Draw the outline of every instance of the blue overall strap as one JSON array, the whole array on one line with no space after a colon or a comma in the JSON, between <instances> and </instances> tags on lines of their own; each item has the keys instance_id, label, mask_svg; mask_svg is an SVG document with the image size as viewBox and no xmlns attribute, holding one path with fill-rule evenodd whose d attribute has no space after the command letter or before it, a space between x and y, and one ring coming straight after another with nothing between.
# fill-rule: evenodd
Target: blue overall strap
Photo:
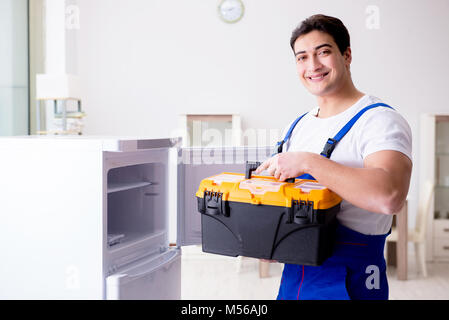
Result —
<instances>
[{"instance_id":1,"label":"blue overall strap","mask_svg":"<svg viewBox=\"0 0 449 320\"><path fill-rule=\"evenodd\" d=\"M284 144L285 143L289 140L293 131L297 124L307 113L305 113L299 117L294 121L286 134L285 138L277 143L277 153L282 153L282 149Z\"/></svg>"},{"instance_id":2,"label":"blue overall strap","mask_svg":"<svg viewBox=\"0 0 449 320\"><path fill-rule=\"evenodd\" d=\"M329 138L323 150L320 155L321 155L329 159L333 151L338 143L346 134L352 127L361 116L367 111L374 108L379 107L386 107L394 110L392 107L386 104L382 103L377 103L368 106L359 111L333 138Z\"/></svg>"},{"instance_id":3,"label":"blue overall strap","mask_svg":"<svg viewBox=\"0 0 449 320\"><path fill-rule=\"evenodd\" d=\"M364 108L357 113L333 138L329 138L325 145L324 150L319 154L327 158L330 158L333 151L338 143L346 134L352 127L359 118L367 111L374 108L379 107L385 107L395 110L390 106L383 103L375 103ZM289 140L293 131L297 124L297 123L308 113L304 114L294 121L283 140L277 143L278 151L276 152L281 153L282 151L283 145ZM296 178L303 179L316 180L314 177L307 173Z\"/></svg>"}]
</instances>

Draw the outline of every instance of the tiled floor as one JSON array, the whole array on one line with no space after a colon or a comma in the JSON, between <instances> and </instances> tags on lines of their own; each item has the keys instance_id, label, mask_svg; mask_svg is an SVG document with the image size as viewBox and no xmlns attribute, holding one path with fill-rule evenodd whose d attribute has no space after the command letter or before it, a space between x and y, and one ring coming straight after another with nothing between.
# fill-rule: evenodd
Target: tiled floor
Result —
<instances>
[{"instance_id":1,"label":"tiled floor","mask_svg":"<svg viewBox=\"0 0 449 320\"><path fill-rule=\"evenodd\" d=\"M393 267L388 272L389 279L390 297L391 300L449 300L449 263L427 263L427 268L428 276L425 278L420 275L417 270L414 257L411 260L409 256L409 265L408 280L402 281L397 280L395 275L396 271Z\"/></svg>"},{"instance_id":2,"label":"tiled floor","mask_svg":"<svg viewBox=\"0 0 449 320\"><path fill-rule=\"evenodd\" d=\"M270 264L270 278L259 279L258 260L249 258L234 258L202 253L200 247L183 247L182 270L182 299L219 299L223 300L232 299L246 300L255 299L275 299L277 294L283 265L278 263ZM411 299L449 299L449 263L428 263L428 277L424 278L417 273L412 253L409 259L409 280L405 281L396 280L394 267L388 270L390 293L390 299L394 300Z\"/></svg>"}]
</instances>

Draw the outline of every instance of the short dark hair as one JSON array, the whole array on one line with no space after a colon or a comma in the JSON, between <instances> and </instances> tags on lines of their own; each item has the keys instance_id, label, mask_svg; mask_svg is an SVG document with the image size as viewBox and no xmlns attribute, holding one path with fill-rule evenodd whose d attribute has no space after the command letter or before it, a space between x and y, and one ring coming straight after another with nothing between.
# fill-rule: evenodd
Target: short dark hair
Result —
<instances>
[{"instance_id":1,"label":"short dark hair","mask_svg":"<svg viewBox=\"0 0 449 320\"><path fill-rule=\"evenodd\" d=\"M332 36L340 51L342 55L350 45L350 39L349 32L340 19L333 17L320 14L315 15L311 16L303 21L301 23L292 33L290 41L291 48L292 48L294 52L294 44L297 38L310 32L316 30L326 33Z\"/></svg>"}]
</instances>

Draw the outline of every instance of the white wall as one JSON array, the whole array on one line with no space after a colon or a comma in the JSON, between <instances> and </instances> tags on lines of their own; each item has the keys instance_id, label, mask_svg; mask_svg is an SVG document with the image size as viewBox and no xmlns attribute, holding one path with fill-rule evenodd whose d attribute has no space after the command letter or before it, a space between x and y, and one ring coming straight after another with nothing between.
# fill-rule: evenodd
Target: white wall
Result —
<instances>
[{"instance_id":1,"label":"white wall","mask_svg":"<svg viewBox=\"0 0 449 320\"><path fill-rule=\"evenodd\" d=\"M362 91L378 96L401 112L410 123L414 136L414 166L410 194L410 221L413 226L417 200L419 137L419 115L423 112L437 112L449 109L446 97L449 70L447 34L449 30L449 0L422 1L350 0L295 1L291 0L243 0L246 10L244 18L234 26L224 23L217 16L218 0L79 0L80 12L80 28L77 34L77 69L83 81L84 105L87 114L85 134L104 134L168 136L177 128L177 115L181 113L241 113L243 129L282 128L295 117L314 106L314 98L307 93L296 76L294 60L289 44L290 33L301 20L317 12L340 17L351 33L353 57L352 72L355 84ZM366 20L370 17L365 11L370 4L379 7L380 29L367 29Z\"/></svg>"}]
</instances>

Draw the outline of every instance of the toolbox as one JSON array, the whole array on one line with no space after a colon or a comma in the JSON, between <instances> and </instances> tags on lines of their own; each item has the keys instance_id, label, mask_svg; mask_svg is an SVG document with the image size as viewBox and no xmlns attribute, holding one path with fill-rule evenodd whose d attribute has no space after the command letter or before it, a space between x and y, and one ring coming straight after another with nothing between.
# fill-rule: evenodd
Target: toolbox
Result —
<instances>
[{"instance_id":1,"label":"toolbox","mask_svg":"<svg viewBox=\"0 0 449 320\"><path fill-rule=\"evenodd\" d=\"M202 250L206 252L230 256L242 256L274 260L284 263L307 265L321 265L332 253L337 222L336 216L340 208L341 198L336 194L314 180L292 179L282 182L270 176L252 176L252 172L258 167L259 163L247 163L245 174L239 173L222 173L202 180L196 194L198 205L198 210L201 214L202 244Z\"/></svg>"}]
</instances>

